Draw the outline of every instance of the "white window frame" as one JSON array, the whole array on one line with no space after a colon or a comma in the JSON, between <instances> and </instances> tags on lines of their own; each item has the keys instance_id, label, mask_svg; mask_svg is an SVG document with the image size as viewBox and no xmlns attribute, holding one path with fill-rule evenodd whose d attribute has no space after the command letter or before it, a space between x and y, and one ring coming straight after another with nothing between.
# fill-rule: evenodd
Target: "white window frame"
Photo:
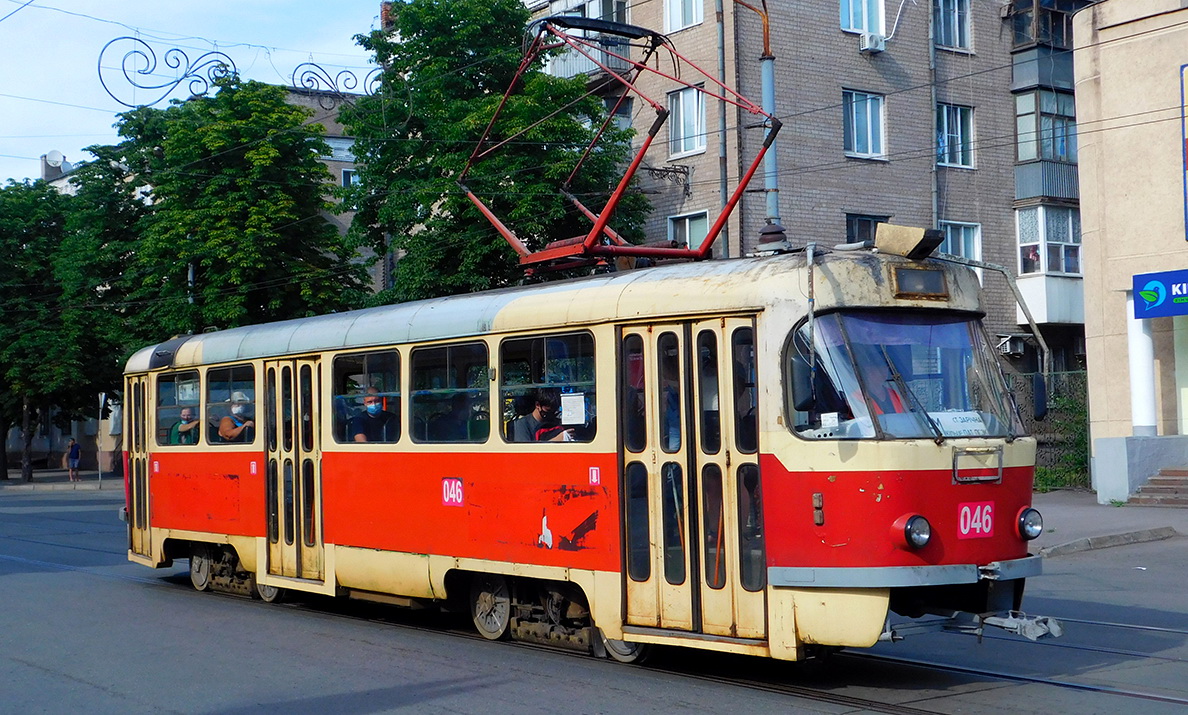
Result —
<instances>
[{"instance_id":1,"label":"white window frame","mask_svg":"<svg viewBox=\"0 0 1188 715\"><path fill-rule=\"evenodd\" d=\"M681 243L690 248L699 248L709 231L708 210L677 215L669 216L667 220L667 234L670 241ZM702 224L701 230L693 230L698 227L694 224L699 219Z\"/></svg>"},{"instance_id":2,"label":"white window frame","mask_svg":"<svg viewBox=\"0 0 1188 715\"><path fill-rule=\"evenodd\" d=\"M1073 94L1047 89L1037 89L1015 95L1016 118L1016 137L1017 161L1021 162L1041 160L1056 161L1073 164L1078 163L1077 127Z\"/></svg>"},{"instance_id":3,"label":"white window frame","mask_svg":"<svg viewBox=\"0 0 1188 715\"><path fill-rule=\"evenodd\" d=\"M936 251L975 260L982 260L982 245L981 224L975 223L943 220L938 222L938 227L944 234L945 238ZM982 279L982 268L974 268L980 282ZM955 241L959 242L960 246L955 246ZM956 247L961 250L952 250Z\"/></svg>"},{"instance_id":4,"label":"white window frame","mask_svg":"<svg viewBox=\"0 0 1188 715\"><path fill-rule=\"evenodd\" d=\"M970 50L972 46L971 29L972 17L970 0L936 0L934 7L934 23L936 30L936 46L947 49Z\"/></svg>"},{"instance_id":5,"label":"white window frame","mask_svg":"<svg viewBox=\"0 0 1188 715\"><path fill-rule=\"evenodd\" d=\"M974 131L973 108L961 105L938 103L936 110L937 152L937 164L943 166L975 169L973 147Z\"/></svg>"},{"instance_id":6,"label":"white window frame","mask_svg":"<svg viewBox=\"0 0 1188 715\"><path fill-rule=\"evenodd\" d=\"M883 0L839 0L840 29L850 32L869 33L882 35L884 24L884 5Z\"/></svg>"},{"instance_id":7,"label":"white window frame","mask_svg":"<svg viewBox=\"0 0 1188 715\"><path fill-rule=\"evenodd\" d=\"M671 33L701 24L704 18L703 4L705 0L665 0L665 24L666 32Z\"/></svg>"},{"instance_id":8,"label":"white window frame","mask_svg":"<svg viewBox=\"0 0 1188 715\"><path fill-rule=\"evenodd\" d=\"M357 171L354 169L341 169L341 180L340 184L344 189L357 183Z\"/></svg>"},{"instance_id":9,"label":"white window frame","mask_svg":"<svg viewBox=\"0 0 1188 715\"><path fill-rule=\"evenodd\" d=\"M885 97L881 95L852 90L843 90L843 142L845 154L850 157L873 159L886 159L885 132Z\"/></svg>"},{"instance_id":10,"label":"white window frame","mask_svg":"<svg viewBox=\"0 0 1188 715\"><path fill-rule=\"evenodd\" d=\"M706 116L704 93L698 88L687 88L669 93L668 102L670 114L668 121L670 159L706 152Z\"/></svg>"},{"instance_id":11,"label":"white window frame","mask_svg":"<svg viewBox=\"0 0 1188 715\"><path fill-rule=\"evenodd\" d=\"M1052 274L1056 275L1083 276L1082 246L1079 208L1066 206L1042 205L1024 207L1015 210L1017 243L1019 248L1017 268L1020 275ZM1029 222L1034 232L1034 240L1024 241L1023 230L1024 221ZM1025 257L1036 266L1035 270L1025 271L1024 261ZM1076 262L1076 271L1067 270L1070 259Z\"/></svg>"}]
</instances>

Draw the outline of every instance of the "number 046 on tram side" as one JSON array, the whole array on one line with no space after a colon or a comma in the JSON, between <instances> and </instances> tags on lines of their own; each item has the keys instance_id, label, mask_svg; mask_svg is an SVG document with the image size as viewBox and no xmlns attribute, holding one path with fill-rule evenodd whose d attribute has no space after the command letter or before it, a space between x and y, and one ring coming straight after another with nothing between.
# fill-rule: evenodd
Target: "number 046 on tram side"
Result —
<instances>
[{"instance_id":1,"label":"number 046 on tram side","mask_svg":"<svg viewBox=\"0 0 1188 715\"><path fill-rule=\"evenodd\" d=\"M967 266L869 249L815 250L654 268L181 337L143 349L129 360L126 372L127 505L130 560L155 568L188 558L193 584L275 600L288 590L468 610L481 634L569 646L633 662L656 643L799 660L822 648L866 647L933 624L999 625L1030 637L1059 633L1056 622L1018 616L1026 577L1040 574L1040 559L1027 553L1043 522L1030 504L1036 443L1024 430L983 325L979 280Z\"/></svg>"}]
</instances>

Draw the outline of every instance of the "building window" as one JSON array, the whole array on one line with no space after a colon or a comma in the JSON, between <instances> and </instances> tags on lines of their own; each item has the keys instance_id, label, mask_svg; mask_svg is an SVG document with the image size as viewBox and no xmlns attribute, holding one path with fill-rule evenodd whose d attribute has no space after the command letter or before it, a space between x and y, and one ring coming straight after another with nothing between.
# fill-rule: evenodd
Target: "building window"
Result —
<instances>
[{"instance_id":1,"label":"building window","mask_svg":"<svg viewBox=\"0 0 1188 715\"><path fill-rule=\"evenodd\" d=\"M1039 90L1015 96L1017 129L1017 161L1041 159L1077 163L1077 145L1074 95L1050 90Z\"/></svg>"},{"instance_id":2,"label":"building window","mask_svg":"<svg viewBox=\"0 0 1188 715\"><path fill-rule=\"evenodd\" d=\"M970 30L970 0L937 0L934 5L934 22L936 30L936 45L947 48L969 49L971 45Z\"/></svg>"},{"instance_id":3,"label":"building window","mask_svg":"<svg viewBox=\"0 0 1188 715\"><path fill-rule=\"evenodd\" d=\"M704 94L697 88L689 88L668 94L670 115L669 121L670 141L670 154L675 157L705 151L706 146Z\"/></svg>"},{"instance_id":4,"label":"building window","mask_svg":"<svg viewBox=\"0 0 1188 715\"><path fill-rule=\"evenodd\" d=\"M972 150L973 136L972 107L946 104L938 104L936 111L937 151L937 162L942 165L973 168L973 154Z\"/></svg>"},{"instance_id":5,"label":"building window","mask_svg":"<svg viewBox=\"0 0 1188 715\"><path fill-rule=\"evenodd\" d=\"M981 260L980 229L980 224L944 221L940 221L939 228L943 231L945 238L937 250L940 252L975 260Z\"/></svg>"},{"instance_id":6,"label":"building window","mask_svg":"<svg viewBox=\"0 0 1188 715\"><path fill-rule=\"evenodd\" d=\"M343 169L341 172L341 187L347 188L356 184L356 171L352 169Z\"/></svg>"},{"instance_id":7,"label":"building window","mask_svg":"<svg viewBox=\"0 0 1188 715\"><path fill-rule=\"evenodd\" d=\"M842 29L850 31L882 34L883 22L883 5L882 0L840 0L840 24Z\"/></svg>"},{"instance_id":8,"label":"building window","mask_svg":"<svg viewBox=\"0 0 1188 715\"><path fill-rule=\"evenodd\" d=\"M1078 208L1040 205L1016 210L1017 228L1020 261L1019 274L1052 273L1081 275L1080 255L1081 232Z\"/></svg>"},{"instance_id":9,"label":"building window","mask_svg":"<svg viewBox=\"0 0 1188 715\"><path fill-rule=\"evenodd\" d=\"M699 247L706 236L708 231L708 213L703 211L698 213L669 217L668 222L668 239L679 246Z\"/></svg>"},{"instance_id":10,"label":"building window","mask_svg":"<svg viewBox=\"0 0 1188 715\"><path fill-rule=\"evenodd\" d=\"M874 240L877 224L889 222L890 216L883 216L852 214L846 214L846 243L857 243Z\"/></svg>"},{"instance_id":11,"label":"building window","mask_svg":"<svg viewBox=\"0 0 1188 715\"><path fill-rule=\"evenodd\" d=\"M880 158L884 156L883 137L883 110L884 96L846 90L843 94L843 104L844 148L847 155L868 158Z\"/></svg>"},{"instance_id":12,"label":"building window","mask_svg":"<svg viewBox=\"0 0 1188 715\"><path fill-rule=\"evenodd\" d=\"M695 25L700 24L703 20L703 0L666 0L666 20L667 32L674 32Z\"/></svg>"},{"instance_id":13,"label":"building window","mask_svg":"<svg viewBox=\"0 0 1188 715\"><path fill-rule=\"evenodd\" d=\"M620 101L618 97L607 97L604 101L604 105L608 114L613 113L613 117L612 125L621 130L625 131L633 129L633 97L625 97Z\"/></svg>"}]
</instances>

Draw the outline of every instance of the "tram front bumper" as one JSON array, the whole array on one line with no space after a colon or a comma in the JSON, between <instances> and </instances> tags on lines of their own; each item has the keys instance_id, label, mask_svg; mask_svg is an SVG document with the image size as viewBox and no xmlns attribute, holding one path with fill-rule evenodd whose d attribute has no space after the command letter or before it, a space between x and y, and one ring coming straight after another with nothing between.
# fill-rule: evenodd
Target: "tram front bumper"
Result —
<instances>
[{"instance_id":1,"label":"tram front bumper","mask_svg":"<svg viewBox=\"0 0 1188 715\"><path fill-rule=\"evenodd\" d=\"M974 564L879 567L769 567L768 572L769 583L775 587L804 588L895 588L978 583L983 580L1004 581L1028 578L1042 574L1042 557L1030 555L1024 558L994 562L981 566Z\"/></svg>"}]
</instances>

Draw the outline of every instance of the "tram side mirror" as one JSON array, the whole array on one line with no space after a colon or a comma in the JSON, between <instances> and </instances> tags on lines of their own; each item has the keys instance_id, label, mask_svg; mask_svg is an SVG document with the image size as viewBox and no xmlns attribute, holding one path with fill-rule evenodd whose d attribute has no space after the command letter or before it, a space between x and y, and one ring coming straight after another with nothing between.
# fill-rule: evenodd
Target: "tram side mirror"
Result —
<instances>
[{"instance_id":1,"label":"tram side mirror","mask_svg":"<svg viewBox=\"0 0 1188 715\"><path fill-rule=\"evenodd\" d=\"M1033 386L1033 393L1034 419L1038 421L1044 419L1048 412L1048 399L1046 381L1043 373L1035 373L1032 378Z\"/></svg>"},{"instance_id":2,"label":"tram side mirror","mask_svg":"<svg viewBox=\"0 0 1188 715\"><path fill-rule=\"evenodd\" d=\"M792 359L792 383L793 405L797 411L808 412L814 411L816 401L813 392L812 368L805 357L800 355L795 355Z\"/></svg>"}]
</instances>

